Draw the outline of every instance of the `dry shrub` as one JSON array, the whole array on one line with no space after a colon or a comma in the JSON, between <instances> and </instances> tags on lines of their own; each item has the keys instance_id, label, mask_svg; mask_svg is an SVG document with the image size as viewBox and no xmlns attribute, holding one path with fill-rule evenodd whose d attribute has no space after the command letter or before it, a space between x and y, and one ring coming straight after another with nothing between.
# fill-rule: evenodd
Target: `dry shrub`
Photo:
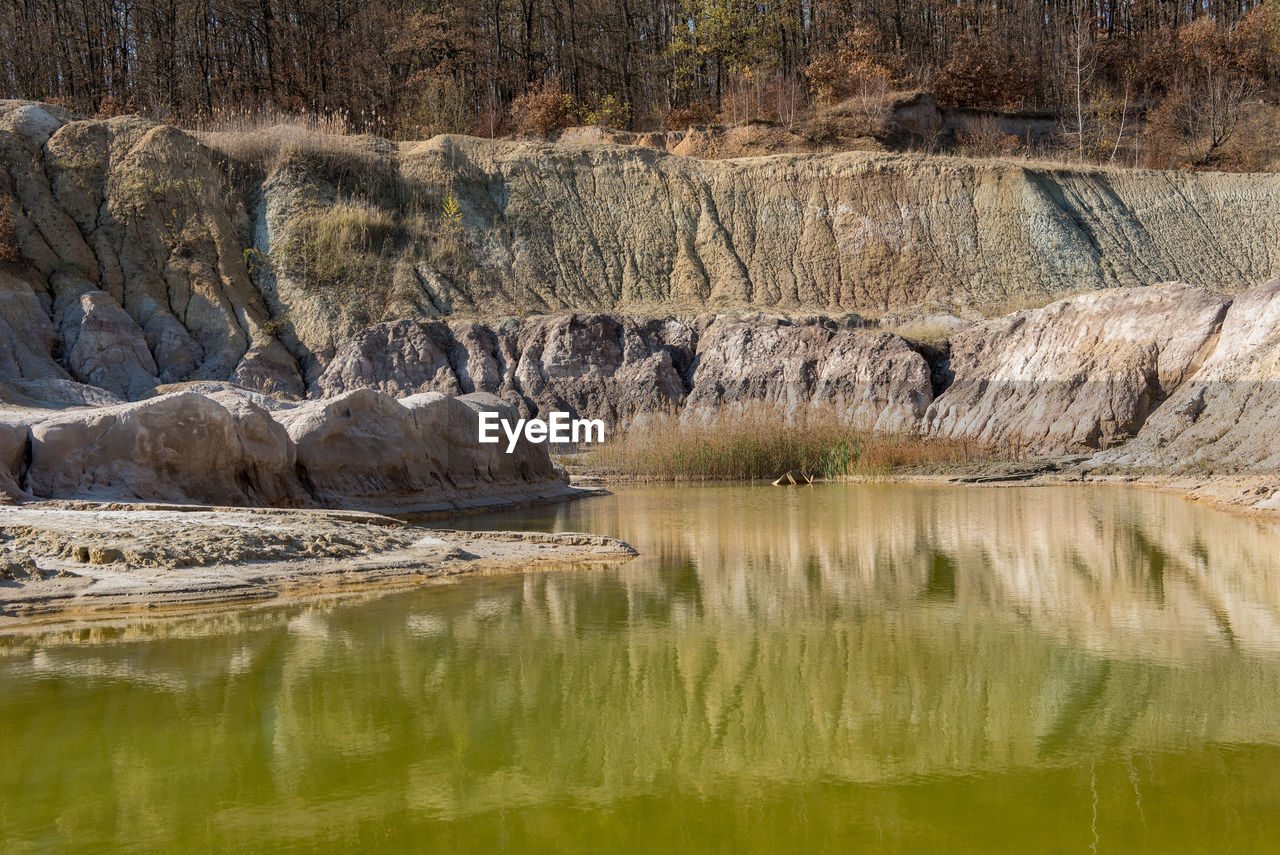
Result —
<instances>
[{"instance_id":1,"label":"dry shrub","mask_svg":"<svg viewBox=\"0 0 1280 855\"><path fill-rule=\"evenodd\" d=\"M630 126L632 118L631 105L611 93L593 98L590 104L581 106L574 112L583 125L620 130L625 130Z\"/></svg>"},{"instance_id":2,"label":"dry shrub","mask_svg":"<svg viewBox=\"0 0 1280 855\"><path fill-rule=\"evenodd\" d=\"M975 38L969 38L953 51L953 57L939 72L936 79L935 93L940 105L998 109L1018 107L1032 99L1035 87L1034 76L1025 64L1014 60L991 44Z\"/></svg>"},{"instance_id":3,"label":"dry shrub","mask_svg":"<svg viewBox=\"0 0 1280 855\"><path fill-rule=\"evenodd\" d=\"M890 69L880 63L875 50L875 37L869 30L859 27L848 33L835 51L820 55L806 67L804 72L811 90L818 101L834 102L843 101L843 111L864 120L868 131L874 133L879 131L889 112L889 93L894 77Z\"/></svg>"},{"instance_id":4,"label":"dry shrub","mask_svg":"<svg viewBox=\"0 0 1280 855\"><path fill-rule=\"evenodd\" d=\"M130 114L136 112L131 105L111 95L107 95L100 99L95 115L96 118L107 119Z\"/></svg>"},{"instance_id":5,"label":"dry shrub","mask_svg":"<svg viewBox=\"0 0 1280 855\"><path fill-rule=\"evenodd\" d=\"M1186 143L1185 116L1187 111L1188 97L1185 90L1178 89L1167 94L1154 109L1148 112L1143 142L1145 165L1150 168L1163 169L1171 168L1178 164L1186 154Z\"/></svg>"},{"instance_id":6,"label":"dry shrub","mask_svg":"<svg viewBox=\"0 0 1280 855\"><path fill-rule=\"evenodd\" d=\"M773 479L789 470L800 470L815 478L881 477L902 469L967 463L984 456L973 441L925 438L909 434L878 434L852 424L832 407L813 406L793 413L778 405L761 404L748 407L727 407L713 414L660 412L638 421L589 456L590 465L618 475L665 481L742 480Z\"/></svg>"},{"instance_id":7,"label":"dry shrub","mask_svg":"<svg viewBox=\"0 0 1280 855\"><path fill-rule=\"evenodd\" d=\"M16 222L17 206L14 199L6 194L0 197L0 262L18 263L21 259L20 247L16 230Z\"/></svg>"},{"instance_id":8,"label":"dry shrub","mask_svg":"<svg viewBox=\"0 0 1280 855\"><path fill-rule=\"evenodd\" d=\"M687 106L674 108L669 111L663 123L663 129L675 131L684 130L692 126L702 126L710 123L715 112L714 108L705 103L698 103Z\"/></svg>"},{"instance_id":9,"label":"dry shrub","mask_svg":"<svg viewBox=\"0 0 1280 855\"><path fill-rule=\"evenodd\" d=\"M568 127L572 124L573 101L571 97L563 92L558 81L550 78L538 88L529 88L512 102L510 113L518 131L527 134L536 134L544 137L555 131Z\"/></svg>"},{"instance_id":10,"label":"dry shrub","mask_svg":"<svg viewBox=\"0 0 1280 855\"><path fill-rule=\"evenodd\" d=\"M957 134L957 144L960 151L968 157L996 157L1007 156L1017 152L1020 147L1020 141L1017 137L1004 133L1000 126L999 120L994 116L983 116L968 129Z\"/></svg>"},{"instance_id":11,"label":"dry shrub","mask_svg":"<svg viewBox=\"0 0 1280 855\"><path fill-rule=\"evenodd\" d=\"M892 71L880 63L875 46L875 35L864 27L856 27L845 35L835 50L819 55L805 68L804 73L813 92L821 98L840 100L871 87L875 88L883 84L886 90L893 77Z\"/></svg>"}]
</instances>

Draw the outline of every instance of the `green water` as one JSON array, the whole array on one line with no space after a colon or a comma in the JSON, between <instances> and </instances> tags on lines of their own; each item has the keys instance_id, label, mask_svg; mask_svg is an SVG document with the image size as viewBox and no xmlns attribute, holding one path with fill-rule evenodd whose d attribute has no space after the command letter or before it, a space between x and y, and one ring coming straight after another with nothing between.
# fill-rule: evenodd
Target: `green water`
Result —
<instances>
[{"instance_id":1,"label":"green water","mask_svg":"<svg viewBox=\"0 0 1280 855\"><path fill-rule=\"evenodd\" d=\"M1203 852L1280 850L1280 525L1231 517L1155 493L1125 490L827 486L812 488L639 488L563 506L450 522L459 525L581 530L623 536L645 554L629 564L460 580L405 593L0 639L0 848L4 853L133 851L568 852Z\"/></svg>"}]
</instances>

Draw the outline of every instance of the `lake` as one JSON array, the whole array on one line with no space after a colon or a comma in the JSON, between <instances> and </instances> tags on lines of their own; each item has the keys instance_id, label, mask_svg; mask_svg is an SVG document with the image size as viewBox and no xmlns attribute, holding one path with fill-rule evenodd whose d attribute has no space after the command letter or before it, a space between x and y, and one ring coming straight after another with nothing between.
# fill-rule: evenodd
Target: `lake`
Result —
<instances>
[{"instance_id":1,"label":"lake","mask_svg":"<svg viewBox=\"0 0 1280 855\"><path fill-rule=\"evenodd\" d=\"M636 487L577 503L449 520L447 526L582 531L623 537L643 553L626 564L467 578L405 592L13 635L0 639L0 839L4 853L132 851L571 852L1028 852L1261 851L1280 848L1280 523L1231 516L1157 492L1111 487L996 488L902 485L823 485L796 489L760 486Z\"/></svg>"}]
</instances>

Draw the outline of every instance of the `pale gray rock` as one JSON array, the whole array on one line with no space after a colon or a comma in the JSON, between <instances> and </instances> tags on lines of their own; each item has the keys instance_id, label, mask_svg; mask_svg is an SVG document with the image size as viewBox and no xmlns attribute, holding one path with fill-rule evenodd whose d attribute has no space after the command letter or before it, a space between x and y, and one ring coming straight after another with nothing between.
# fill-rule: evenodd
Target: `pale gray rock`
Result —
<instances>
[{"instance_id":1,"label":"pale gray rock","mask_svg":"<svg viewBox=\"0 0 1280 855\"><path fill-rule=\"evenodd\" d=\"M66 362L73 376L82 382L100 387L124 398L135 399L149 394L157 385L157 369L142 329L107 293L95 290L86 292L66 303L60 313L60 328L67 347Z\"/></svg>"},{"instance_id":2,"label":"pale gray rock","mask_svg":"<svg viewBox=\"0 0 1280 855\"><path fill-rule=\"evenodd\" d=\"M15 106L0 113L0 130L8 130L19 135L32 146L38 149L44 145L52 135L64 124L63 120L53 115L45 105L29 103Z\"/></svg>"},{"instance_id":3,"label":"pale gray rock","mask_svg":"<svg viewBox=\"0 0 1280 855\"><path fill-rule=\"evenodd\" d=\"M454 338L452 364L457 376L457 381L463 393L493 392L502 388L505 362L500 349L498 336L493 329L477 322L457 322L449 325Z\"/></svg>"},{"instance_id":4,"label":"pale gray rock","mask_svg":"<svg viewBox=\"0 0 1280 855\"><path fill-rule=\"evenodd\" d=\"M54 360L52 353L59 341L59 337L41 300L29 283L5 270L0 270L0 379L16 380L21 379L50 378L70 379L65 369Z\"/></svg>"},{"instance_id":5,"label":"pale gray rock","mask_svg":"<svg viewBox=\"0 0 1280 855\"><path fill-rule=\"evenodd\" d=\"M293 449L285 430L264 411L246 400L226 397L210 398L185 391L143 401L111 407L66 411L31 426L31 463L26 475L26 487L39 498L75 498L105 501L184 502L220 505L296 506L310 501L296 480Z\"/></svg>"},{"instance_id":6,"label":"pale gray rock","mask_svg":"<svg viewBox=\"0 0 1280 855\"><path fill-rule=\"evenodd\" d=\"M0 503L20 501L25 497L20 486L24 472L27 452L29 447L29 430L27 425L12 419L6 419L4 411L0 409Z\"/></svg>"},{"instance_id":7,"label":"pale gray rock","mask_svg":"<svg viewBox=\"0 0 1280 855\"><path fill-rule=\"evenodd\" d=\"M437 393L425 393L398 400L374 389L361 389L273 414L285 426L297 448L299 474L310 493L326 507L397 511L421 510L461 501L488 500L501 496L522 497L541 491L557 491L567 486L555 470L544 447L521 442L514 455L505 454L505 445L479 444L479 408L500 408L511 418L516 414L492 396L469 403Z\"/></svg>"},{"instance_id":8,"label":"pale gray rock","mask_svg":"<svg viewBox=\"0 0 1280 855\"><path fill-rule=\"evenodd\" d=\"M1218 470L1271 472L1280 469L1280 278L1250 290L1237 297L1228 310L1211 353L1197 369L1153 415L1130 444L1095 458L1100 462L1163 467L1175 469L1204 465Z\"/></svg>"},{"instance_id":9,"label":"pale gray rock","mask_svg":"<svg viewBox=\"0 0 1280 855\"><path fill-rule=\"evenodd\" d=\"M673 320L647 320L603 314L573 314L547 318L539 317L494 328L466 321L452 325L403 321L373 325L342 345L316 384L320 393L327 396L368 387L399 397L430 391L453 395L468 392L495 393L527 416L558 410L585 417L624 422L641 412L678 406L686 392L682 375L691 359L694 337L690 327Z\"/></svg>"},{"instance_id":10,"label":"pale gray rock","mask_svg":"<svg viewBox=\"0 0 1280 855\"><path fill-rule=\"evenodd\" d=\"M720 318L701 335L688 407L707 408L757 400L794 411L813 405L833 407L852 423L885 431L914 430L932 399L929 363L897 335L872 331L822 318L794 322L769 318L745 319Z\"/></svg>"},{"instance_id":11,"label":"pale gray rock","mask_svg":"<svg viewBox=\"0 0 1280 855\"><path fill-rule=\"evenodd\" d=\"M520 328L516 348L518 355L512 380L519 394L534 404L532 409L542 416L552 411L564 411L575 417L604 418L617 425L627 422L638 414L679 407L687 392L682 374L687 370L693 343L692 329L676 321L646 320L603 314L573 314L529 321Z\"/></svg>"},{"instance_id":12,"label":"pale gray rock","mask_svg":"<svg viewBox=\"0 0 1280 855\"><path fill-rule=\"evenodd\" d=\"M254 343L245 354L231 374L229 379L238 385L271 395L280 395L291 398L302 398L305 393L302 377L296 363L281 344L274 340L262 340Z\"/></svg>"},{"instance_id":13,"label":"pale gray rock","mask_svg":"<svg viewBox=\"0 0 1280 855\"><path fill-rule=\"evenodd\" d=\"M1211 349L1229 302L1226 297L1191 285L1174 284L1144 288L1107 291L1067 298L1037 310L1021 311L968 328L951 340L951 386L932 403L925 417L925 430L936 435L973 438L1004 452L1049 455L1087 452L1119 445L1134 436L1152 411L1197 369Z\"/></svg>"},{"instance_id":14,"label":"pale gray rock","mask_svg":"<svg viewBox=\"0 0 1280 855\"><path fill-rule=\"evenodd\" d=\"M147 345L151 351L158 371L160 382L169 383L184 381L195 372L203 359L203 350L182 325L172 314L156 309L141 323Z\"/></svg>"},{"instance_id":15,"label":"pale gray rock","mask_svg":"<svg viewBox=\"0 0 1280 855\"><path fill-rule=\"evenodd\" d=\"M123 399L99 387L59 378L44 378L31 380L18 380L8 384L0 384L0 396L5 402L27 407L57 410L73 407L100 407L124 403Z\"/></svg>"},{"instance_id":16,"label":"pale gray rock","mask_svg":"<svg viewBox=\"0 0 1280 855\"><path fill-rule=\"evenodd\" d=\"M316 383L323 396L330 396L357 389L372 388L397 397L432 391L459 395L463 389L448 358L456 343L449 327L439 322L423 323L404 320L372 326L362 331L340 347Z\"/></svg>"}]
</instances>

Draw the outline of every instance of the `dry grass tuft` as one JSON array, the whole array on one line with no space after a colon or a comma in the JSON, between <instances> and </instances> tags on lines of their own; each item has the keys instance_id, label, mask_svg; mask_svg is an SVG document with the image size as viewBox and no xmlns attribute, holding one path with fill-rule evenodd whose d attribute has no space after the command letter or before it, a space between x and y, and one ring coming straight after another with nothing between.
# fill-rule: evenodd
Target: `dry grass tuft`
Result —
<instances>
[{"instance_id":1,"label":"dry grass tuft","mask_svg":"<svg viewBox=\"0 0 1280 855\"><path fill-rule=\"evenodd\" d=\"M907 434L879 434L849 423L831 408L811 408L790 414L781 406L764 404L747 408L728 408L704 419L688 413L662 412L637 422L588 456L588 466L612 475L666 481L772 480L788 470L800 470L815 478L884 477L904 469L967 464L987 456L973 441L928 438Z\"/></svg>"},{"instance_id":2,"label":"dry grass tuft","mask_svg":"<svg viewBox=\"0 0 1280 855\"><path fill-rule=\"evenodd\" d=\"M378 153L379 139L366 135L353 135L342 117L318 115L298 116L258 113L226 117L199 130L202 141L232 165L254 169L269 174L283 167L294 166L319 170L334 180L351 186L387 170L386 159Z\"/></svg>"}]
</instances>

